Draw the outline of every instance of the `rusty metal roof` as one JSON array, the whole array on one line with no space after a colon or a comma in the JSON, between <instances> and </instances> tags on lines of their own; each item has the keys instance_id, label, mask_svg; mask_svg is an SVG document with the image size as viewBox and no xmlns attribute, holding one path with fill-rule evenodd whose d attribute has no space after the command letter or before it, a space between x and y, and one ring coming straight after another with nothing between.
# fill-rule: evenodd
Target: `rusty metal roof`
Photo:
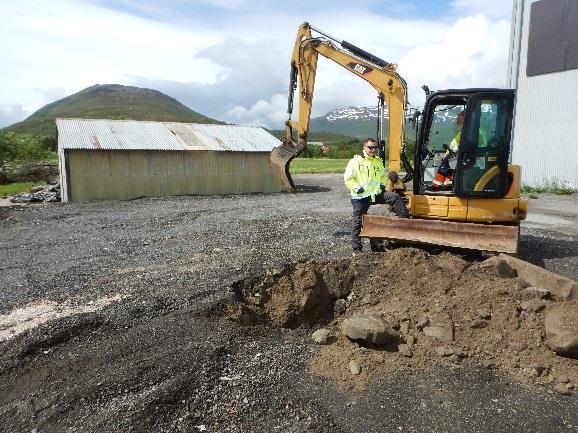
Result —
<instances>
[{"instance_id":1,"label":"rusty metal roof","mask_svg":"<svg viewBox=\"0 0 578 433\"><path fill-rule=\"evenodd\" d=\"M60 149L94 149L117 150L203 150L249 152L268 152L280 144L279 140L260 127L229 125L213 125L167 122L137 121L129 120L85 119L56 119L58 134L58 141Z\"/></svg>"}]
</instances>

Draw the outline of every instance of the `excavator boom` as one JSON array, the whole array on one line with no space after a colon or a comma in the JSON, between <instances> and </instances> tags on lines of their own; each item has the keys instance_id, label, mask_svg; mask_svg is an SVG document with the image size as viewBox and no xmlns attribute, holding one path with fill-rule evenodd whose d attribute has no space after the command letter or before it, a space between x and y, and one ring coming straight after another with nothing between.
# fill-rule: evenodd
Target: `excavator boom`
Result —
<instances>
[{"instance_id":1,"label":"excavator boom","mask_svg":"<svg viewBox=\"0 0 578 433\"><path fill-rule=\"evenodd\" d=\"M295 188L289 170L290 161L306 148L319 53L371 84L376 90L380 99L387 105L389 114L389 145L388 158L390 171L398 172L400 168L400 157L402 153L404 113L407 106L407 87L405 82L396 71L397 65L388 62L346 41L340 41L304 22L298 30L291 60L288 111L289 119L286 123L286 136L283 144L273 150L270 157L272 167L287 192L294 192ZM298 106L298 119L291 119L295 90L297 90ZM322 36L313 36L312 30Z\"/></svg>"}]
</instances>

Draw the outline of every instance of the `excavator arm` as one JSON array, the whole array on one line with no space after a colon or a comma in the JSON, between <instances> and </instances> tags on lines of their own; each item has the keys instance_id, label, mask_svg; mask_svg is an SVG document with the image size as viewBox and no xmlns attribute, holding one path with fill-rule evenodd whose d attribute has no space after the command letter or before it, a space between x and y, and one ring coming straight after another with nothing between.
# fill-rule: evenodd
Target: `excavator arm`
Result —
<instances>
[{"instance_id":1,"label":"excavator arm","mask_svg":"<svg viewBox=\"0 0 578 433\"><path fill-rule=\"evenodd\" d=\"M407 107L407 87L405 82L396 71L397 65L385 61L345 41L340 41L304 22L298 30L291 61L288 108L289 119L286 123L286 136L283 144L272 151L271 158L272 166L286 191L293 192L295 188L289 170L290 161L306 148L313 99L318 57L319 53L366 81L374 87L380 100L380 115L383 116L383 105L387 105L389 116L388 128L389 146L388 151L389 171L397 174L400 169L400 160L404 160L404 167L407 173L411 168L403 156L403 136L404 114ZM298 117L291 120L295 90L298 90ZM399 179L390 188L403 189L403 184ZM378 142L382 144L383 130L378 132ZM312 31L317 33L321 36L313 36ZM386 155L382 147L382 156ZM390 177L396 179L397 175Z\"/></svg>"}]
</instances>

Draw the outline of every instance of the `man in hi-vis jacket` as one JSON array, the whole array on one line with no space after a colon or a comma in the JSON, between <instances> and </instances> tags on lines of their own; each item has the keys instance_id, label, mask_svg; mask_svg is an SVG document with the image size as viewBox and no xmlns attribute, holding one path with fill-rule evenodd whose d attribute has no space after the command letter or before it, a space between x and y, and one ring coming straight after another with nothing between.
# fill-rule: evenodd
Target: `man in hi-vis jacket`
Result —
<instances>
[{"instance_id":1,"label":"man in hi-vis jacket","mask_svg":"<svg viewBox=\"0 0 578 433\"><path fill-rule=\"evenodd\" d=\"M344 173L344 180L351 193L351 202L353 207L352 236L352 246L354 254L362 252L362 245L360 235L362 224L362 216L367 213L370 206L376 204L388 204L393 206L394 212L398 217L409 218L409 213L399 194L394 192L387 192L385 187L388 179L381 159L378 155L378 144L373 138L367 138L364 143L362 154L355 155L349 162Z\"/></svg>"}]
</instances>

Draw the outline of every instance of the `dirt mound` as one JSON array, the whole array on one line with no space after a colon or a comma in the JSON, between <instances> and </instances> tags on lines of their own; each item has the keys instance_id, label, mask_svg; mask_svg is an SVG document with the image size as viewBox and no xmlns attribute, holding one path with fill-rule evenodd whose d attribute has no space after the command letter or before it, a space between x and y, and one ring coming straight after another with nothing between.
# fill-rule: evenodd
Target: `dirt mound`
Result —
<instances>
[{"instance_id":1,"label":"dirt mound","mask_svg":"<svg viewBox=\"0 0 578 433\"><path fill-rule=\"evenodd\" d=\"M320 345L310 363L311 372L335 380L341 388L362 389L371 381L399 371L418 371L442 364L452 368L469 365L500 370L529 383L550 384L561 392L571 392L578 383L578 361L556 355L547 345L544 324L544 316L548 308L559 304L559 300L546 290L529 286L505 260L495 257L482 262L469 261L447 252L432 256L420 249L403 248L380 254L366 254L349 259L330 261L301 261L285 268L271 271L265 276L245 280L233 285L234 300L230 309L230 315L245 324L269 324L277 327L294 328L304 325L316 329L324 327L329 338ZM343 320L360 317L377 319L397 337L382 345L374 345L361 340L354 341L343 334Z\"/></svg>"}]
</instances>

